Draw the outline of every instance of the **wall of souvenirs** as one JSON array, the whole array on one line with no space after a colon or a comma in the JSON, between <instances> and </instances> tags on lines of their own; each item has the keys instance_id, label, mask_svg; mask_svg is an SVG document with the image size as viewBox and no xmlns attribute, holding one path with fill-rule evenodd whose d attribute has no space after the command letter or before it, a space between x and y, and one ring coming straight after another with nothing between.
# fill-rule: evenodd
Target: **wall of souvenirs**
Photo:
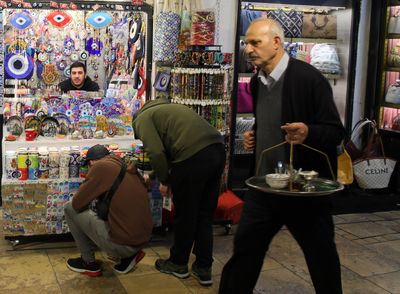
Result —
<instances>
[{"instance_id":1,"label":"wall of souvenirs","mask_svg":"<svg viewBox=\"0 0 400 294\"><path fill-rule=\"evenodd\" d=\"M139 168L145 171L152 168L140 142L135 140L131 124L132 116L146 100L162 96L192 108L224 134L229 149L230 107L232 84L232 53L222 52L220 45L216 45L218 30L215 10L201 9L200 5L193 5L188 1L184 5L174 12L165 7L160 8L154 18L154 37L148 29L152 28L153 8L144 3L140 6L130 4L69 4L52 2L38 3L24 9L16 4L8 5L0 14L3 19L0 33L4 40L0 48L4 62L4 76L1 80L0 91L4 90L3 102L3 138L2 142L3 162L2 194L3 204L3 227L6 236L56 234L68 232L62 210L63 203L70 200L88 170L80 166L80 159L89 147L98 143L106 145L110 150L128 161L135 160ZM71 76L69 67L74 60L86 63L88 76L100 85L99 92L71 91L65 94L60 91L59 83ZM163 200L156 188L149 195L155 226L161 226ZM153 82L153 94L149 90L151 74ZM226 185L229 165L227 165L224 181Z\"/></svg>"},{"instance_id":2,"label":"wall of souvenirs","mask_svg":"<svg viewBox=\"0 0 400 294\"><path fill-rule=\"evenodd\" d=\"M5 236L53 234L68 232L63 215L63 204L70 200L88 170L80 165L80 158L90 146L100 143L127 160L136 160L135 154L138 141L134 140L131 122L133 113L139 109L149 94L147 90L147 55L148 14L152 10L147 6L103 4L78 6L72 3L66 6L55 2L33 3L26 9L12 5L0 11L2 46L2 74L0 87L4 93L1 98L3 119L2 161L3 165L2 190L3 227ZM63 94L58 86L60 82L70 77L70 64L79 60L87 66L87 75L100 86L99 92L72 91Z\"/></svg>"}]
</instances>

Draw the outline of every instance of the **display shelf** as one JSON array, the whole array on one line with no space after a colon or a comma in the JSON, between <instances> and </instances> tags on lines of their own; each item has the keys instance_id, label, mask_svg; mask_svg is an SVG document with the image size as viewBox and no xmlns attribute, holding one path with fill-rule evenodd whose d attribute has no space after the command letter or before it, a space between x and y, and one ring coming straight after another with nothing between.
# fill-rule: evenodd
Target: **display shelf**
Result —
<instances>
[{"instance_id":1,"label":"display shelf","mask_svg":"<svg viewBox=\"0 0 400 294\"><path fill-rule=\"evenodd\" d=\"M387 39L400 39L400 34L389 33L388 35L387 33Z\"/></svg>"},{"instance_id":2,"label":"display shelf","mask_svg":"<svg viewBox=\"0 0 400 294\"><path fill-rule=\"evenodd\" d=\"M238 73L239 78L244 77L251 77L255 74L253 73Z\"/></svg>"},{"instance_id":3,"label":"display shelf","mask_svg":"<svg viewBox=\"0 0 400 294\"><path fill-rule=\"evenodd\" d=\"M385 102L384 102L380 105L382 106L391 108L395 108L400 109L400 104L396 104Z\"/></svg>"},{"instance_id":4,"label":"display shelf","mask_svg":"<svg viewBox=\"0 0 400 294\"><path fill-rule=\"evenodd\" d=\"M3 147L7 148L2 150L15 150L22 147L33 147L46 146L50 147L71 146L80 146L78 147L92 146L96 144L118 144L120 148L124 148L131 147L133 143L134 145L142 142L136 139L132 136L116 136L114 137L109 137L98 139L80 139L76 140L72 139L59 139L55 138L49 139L50 138L39 137L33 141L26 141L22 139L15 141L9 141L3 140Z\"/></svg>"},{"instance_id":5,"label":"display shelf","mask_svg":"<svg viewBox=\"0 0 400 294\"><path fill-rule=\"evenodd\" d=\"M385 71L400 72L400 67L387 67L386 66Z\"/></svg>"},{"instance_id":6,"label":"display shelf","mask_svg":"<svg viewBox=\"0 0 400 294\"><path fill-rule=\"evenodd\" d=\"M59 178L31 180L24 180L10 179L6 179L3 174L3 176L1 179L1 184L4 185L14 185L33 184L46 184L54 182L70 182L68 181L75 182L81 182L85 179L83 178L69 178L63 179Z\"/></svg>"},{"instance_id":7,"label":"display shelf","mask_svg":"<svg viewBox=\"0 0 400 294\"><path fill-rule=\"evenodd\" d=\"M334 44L343 42L343 40L335 39L329 39L311 38L293 38L285 37L285 42L294 42L313 43L330 43ZM245 36L241 35L243 36L240 36L240 40L245 40Z\"/></svg>"}]
</instances>

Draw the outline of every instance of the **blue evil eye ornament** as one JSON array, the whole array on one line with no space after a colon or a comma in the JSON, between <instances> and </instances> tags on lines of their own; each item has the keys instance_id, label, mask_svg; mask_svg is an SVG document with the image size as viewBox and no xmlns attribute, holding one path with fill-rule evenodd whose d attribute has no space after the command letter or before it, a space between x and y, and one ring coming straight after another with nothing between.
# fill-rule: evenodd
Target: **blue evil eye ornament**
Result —
<instances>
[{"instance_id":1,"label":"blue evil eye ornament","mask_svg":"<svg viewBox=\"0 0 400 294\"><path fill-rule=\"evenodd\" d=\"M22 12L18 12L12 16L10 20L10 24L15 28L19 30L23 30L27 28L31 25L33 21L31 17L28 13Z\"/></svg>"},{"instance_id":2,"label":"blue evil eye ornament","mask_svg":"<svg viewBox=\"0 0 400 294\"><path fill-rule=\"evenodd\" d=\"M106 27L107 26L111 23L113 18L111 17L113 16L108 13L103 11L97 11L93 12L87 16L86 21L88 24L97 29L101 29Z\"/></svg>"},{"instance_id":3,"label":"blue evil eye ornament","mask_svg":"<svg viewBox=\"0 0 400 294\"><path fill-rule=\"evenodd\" d=\"M97 38L89 38L86 43L86 47L85 48L87 52L89 52L90 55L100 55L103 48L103 43Z\"/></svg>"},{"instance_id":4,"label":"blue evil eye ornament","mask_svg":"<svg viewBox=\"0 0 400 294\"><path fill-rule=\"evenodd\" d=\"M32 77L34 70L34 65L33 61L29 55L25 54L18 54L10 53L6 55L4 63L5 77L11 79L29 79Z\"/></svg>"}]
</instances>

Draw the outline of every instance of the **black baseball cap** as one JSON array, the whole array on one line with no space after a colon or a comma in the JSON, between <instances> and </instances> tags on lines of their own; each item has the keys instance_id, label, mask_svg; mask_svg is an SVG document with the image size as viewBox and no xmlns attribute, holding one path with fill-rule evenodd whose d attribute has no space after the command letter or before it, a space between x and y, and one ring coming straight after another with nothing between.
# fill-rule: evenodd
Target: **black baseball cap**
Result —
<instances>
[{"instance_id":1,"label":"black baseball cap","mask_svg":"<svg viewBox=\"0 0 400 294\"><path fill-rule=\"evenodd\" d=\"M88 151L85 157L82 159L81 164L82 165L87 165L90 159L91 160L97 160L102 158L110 154L110 153L106 147L102 145L98 144L95 145L88 149Z\"/></svg>"}]
</instances>

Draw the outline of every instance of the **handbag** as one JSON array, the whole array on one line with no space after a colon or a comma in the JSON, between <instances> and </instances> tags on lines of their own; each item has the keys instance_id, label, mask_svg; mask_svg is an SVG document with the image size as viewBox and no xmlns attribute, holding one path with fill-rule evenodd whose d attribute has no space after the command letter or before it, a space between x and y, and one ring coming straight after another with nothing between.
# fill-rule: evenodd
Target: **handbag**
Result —
<instances>
[{"instance_id":1,"label":"handbag","mask_svg":"<svg viewBox=\"0 0 400 294\"><path fill-rule=\"evenodd\" d=\"M178 46L180 30L181 20L180 15L178 14L169 7L171 7L170 0L165 0L164 7L163 11L158 14L156 18L154 34L153 40L154 46L154 61L160 61L173 62L175 59L175 54L178 50Z\"/></svg>"},{"instance_id":2,"label":"handbag","mask_svg":"<svg viewBox=\"0 0 400 294\"><path fill-rule=\"evenodd\" d=\"M248 82L239 81L238 85L237 106L237 112L240 113L251 113L253 110L253 103L251 94L250 89L250 83Z\"/></svg>"},{"instance_id":3,"label":"handbag","mask_svg":"<svg viewBox=\"0 0 400 294\"><path fill-rule=\"evenodd\" d=\"M354 179L353 174L353 167L351 158L346 149L345 149L343 144L342 143L340 150L341 148L341 152L339 155L337 159L337 181L342 184L344 185L348 185L353 183Z\"/></svg>"},{"instance_id":4,"label":"handbag","mask_svg":"<svg viewBox=\"0 0 400 294\"><path fill-rule=\"evenodd\" d=\"M391 176L394 170L396 164L396 160L385 156L382 141L377 128L376 124L374 124L373 132L369 135L377 139L379 143L382 155L383 156L367 156L353 162L353 167L354 175L358 184L361 188L368 189L379 189L388 187ZM368 140L367 150L372 148L372 141Z\"/></svg>"},{"instance_id":5,"label":"handbag","mask_svg":"<svg viewBox=\"0 0 400 294\"><path fill-rule=\"evenodd\" d=\"M388 29L388 33L391 34L399 34L400 32L400 17L397 13L396 15L390 16L389 20Z\"/></svg>"},{"instance_id":6,"label":"handbag","mask_svg":"<svg viewBox=\"0 0 400 294\"><path fill-rule=\"evenodd\" d=\"M385 102L390 103L396 104L400 104L400 83L398 82L395 83L390 85L385 96Z\"/></svg>"},{"instance_id":7,"label":"handbag","mask_svg":"<svg viewBox=\"0 0 400 294\"><path fill-rule=\"evenodd\" d=\"M294 10L285 10L280 9L276 10L267 10L267 17L276 20L282 27L284 31L284 36L290 38L297 38L301 37L302 33L303 19L303 12Z\"/></svg>"},{"instance_id":8,"label":"handbag","mask_svg":"<svg viewBox=\"0 0 400 294\"><path fill-rule=\"evenodd\" d=\"M336 48L336 44L321 43L319 44L315 44L312 48L310 54L311 59L310 64L316 68L323 73L330 74L336 74L341 75L341 67Z\"/></svg>"},{"instance_id":9,"label":"handbag","mask_svg":"<svg viewBox=\"0 0 400 294\"><path fill-rule=\"evenodd\" d=\"M354 161L360 158L371 156L377 156L382 155L379 143L376 136L371 135L377 123L366 118L361 120L356 123L352 130L350 139L345 145L345 149L348 153L352 160ZM358 141L360 140L362 132L365 126L369 126L368 135L368 141L367 145L370 144L370 148L358 147Z\"/></svg>"},{"instance_id":10,"label":"handbag","mask_svg":"<svg viewBox=\"0 0 400 294\"><path fill-rule=\"evenodd\" d=\"M337 39L337 17L334 15L319 14L307 13L303 13L303 21L302 28L301 37L306 38L316 38L333 39Z\"/></svg>"},{"instance_id":11,"label":"handbag","mask_svg":"<svg viewBox=\"0 0 400 294\"><path fill-rule=\"evenodd\" d=\"M387 62L388 66L396 67L400 67L400 42L399 42L391 48L389 52Z\"/></svg>"},{"instance_id":12,"label":"handbag","mask_svg":"<svg viewBox=\"0 0 400 294\"><path fill-rule=\"evenodd\" d=\"M103 220L106 221L108 220L108 213L112 198L123 179L126 171L127 166L126 166L125 162L122 162L121 167L121 169L117 177L114 181L109 191L106 192L98 198L95 206L95 210L97 214L98 217Z\"/></svg>"}]
</instances>

